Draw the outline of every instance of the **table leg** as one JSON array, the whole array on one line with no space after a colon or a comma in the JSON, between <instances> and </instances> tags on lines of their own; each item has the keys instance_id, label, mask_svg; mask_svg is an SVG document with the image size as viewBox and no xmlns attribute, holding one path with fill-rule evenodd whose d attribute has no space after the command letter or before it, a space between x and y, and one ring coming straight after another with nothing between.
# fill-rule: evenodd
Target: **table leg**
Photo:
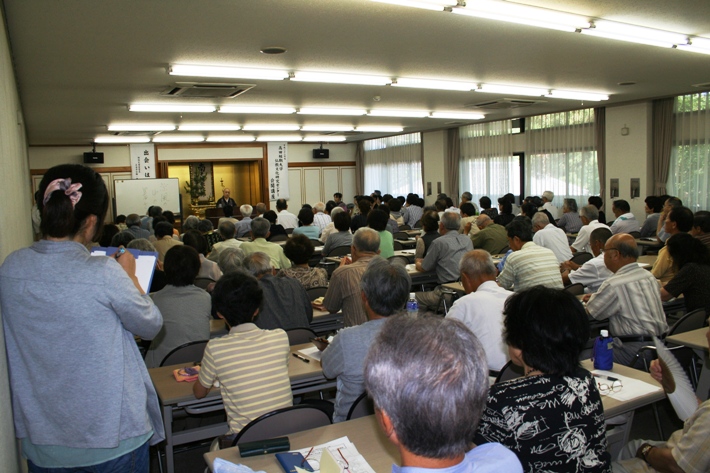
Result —
<instances>
[{"instance_id":1,"label":"table leg","mask_svg":"<svg viewBox=\"0 0 710 473\"><path fill-rule=\"evenodd\" d=\"M166 442L165 446L166 466L167 473L174 473L173 443L172 420L172 406L163 406L163 416Z\"/></svg>"}]
</instances>

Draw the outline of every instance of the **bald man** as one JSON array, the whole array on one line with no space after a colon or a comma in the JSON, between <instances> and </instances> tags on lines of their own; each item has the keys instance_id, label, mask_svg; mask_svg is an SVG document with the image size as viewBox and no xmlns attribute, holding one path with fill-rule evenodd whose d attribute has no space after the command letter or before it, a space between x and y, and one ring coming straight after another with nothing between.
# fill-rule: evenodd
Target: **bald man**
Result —
<instances>
[{"instance_id":1,"label":"bald man","mask_svg":"<svg viewBox=\"0 0 710 473\"><path fill-rule=\"evenodd\" d=\"M506 228L501 225L494 223L492 219L486 214L480 214L476 220L476 225L481 230L477 233L473 234L465 229L464 233L469 234L473 244L474 249L481 249L491 254L496 254L500 253L502 249L508 245Z\"/></svg>"},{"instance_id":2,"label":"bald man","mask_svg":"<svg viewBox=\"0 0 710 473\"><path fill-rule=\"evenodd\" d=\"M634 361L634 357L638 349L652 341L652 336L660 337L668 328L661 300L660 287L654 276L637 264L637 244L630 234L617 234L608 239L603 251L605 265L614 274L604 282L596 293L585 296L587 313L593 318L599 320L609 319L610 332L614 339L614 362L629 365Z\"/></svg>"}]
</instances>

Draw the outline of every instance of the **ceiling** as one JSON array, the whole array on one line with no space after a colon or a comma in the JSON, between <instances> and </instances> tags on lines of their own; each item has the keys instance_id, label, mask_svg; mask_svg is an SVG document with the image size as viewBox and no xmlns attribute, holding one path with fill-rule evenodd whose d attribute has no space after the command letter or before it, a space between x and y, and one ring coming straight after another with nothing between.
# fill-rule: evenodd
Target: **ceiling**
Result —
<instances>
[{"instance_id":1,"label":"ceiling","mask_svg":"<svg viewBox=\"0 0 710 473\"><path fill-rule=\"evenodd\" d=\"M135 102L307 107L345 107L483 112L486 121L641 100L698 91L692 84L710 83L710 56L513 24L358 0L82 0L60 1L36 0L0 0L3 3L29 145L89 145L96 136L107 134L106 125L132 123L204 124L401 125L405 132L444 128L472 122L430 118L340 117L309 115L263 115L208 113L129 113L127 106ZM287 81L216 79L170 76L166 68L176 63L336 72L532 86L609 94L609 101L584 103L574 100L380 86L327 84ZM710 38L710 0L622 0L520 0L527 4ZM254 84L252 89L234 98L218 99L164 97L160 93L182 82ZM502 98L535 100L540 102L524 108L492 110L469 108L476 104ZM272 45L288 49L284 55L266 55L259 51ZM351 141L380 135L357 133L346 137ZM619 82L636 82L628 87Z\"/></svg>"}]
</instances>

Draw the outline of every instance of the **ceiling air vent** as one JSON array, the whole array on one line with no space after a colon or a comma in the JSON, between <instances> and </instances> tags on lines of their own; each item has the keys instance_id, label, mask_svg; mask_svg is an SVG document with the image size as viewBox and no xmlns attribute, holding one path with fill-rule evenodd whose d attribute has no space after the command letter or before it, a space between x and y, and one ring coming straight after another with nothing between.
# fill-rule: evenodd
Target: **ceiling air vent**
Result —
<instances>
[{"instance_id":1,"label":"ceiling air vent","mask_svg":"<svg viewBox=\"0 0 710 473\"><path fill-rule=\"evenodd\" d=\"M499 99L475 104L471 104L465 105L465 108L497 109L512 109L530 106L542 102L542 101L529 100L517 99L509 99Z\"/></svg>"},{"instance_id":2,"label":"ceiling air vent","mask_svg":"<svg viewBox=\"0 0 710 473\"><path fill-rule=\"evenodd\" d=\"M233 98L244 93L249 90L255 87L255 84L213 84L191 83L176 83L176 86L165 90L160 94L164 96L189 97L206 98Z\"/></svg>"}]
</instances>

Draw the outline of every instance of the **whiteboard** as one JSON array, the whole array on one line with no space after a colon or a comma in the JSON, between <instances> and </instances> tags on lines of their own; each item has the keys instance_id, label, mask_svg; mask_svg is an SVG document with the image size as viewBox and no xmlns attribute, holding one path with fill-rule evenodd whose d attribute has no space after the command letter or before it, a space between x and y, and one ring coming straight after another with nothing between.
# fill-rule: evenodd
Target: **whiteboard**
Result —
<instances>
[{"instance_id":1,"label":"whiteboard","mask_svg":"<svg viewBox=\"0 0 710 473\"><path fill-rule=\"evenodd\" d=\"M163 179L114 180L115 191L116 215L127 215L135 213L141 215L145 215L149 207L155 205L160 206L164 211L169 210L180 216L180 203L179 178L167 178Z\"/></svg>"}]
</instances>

